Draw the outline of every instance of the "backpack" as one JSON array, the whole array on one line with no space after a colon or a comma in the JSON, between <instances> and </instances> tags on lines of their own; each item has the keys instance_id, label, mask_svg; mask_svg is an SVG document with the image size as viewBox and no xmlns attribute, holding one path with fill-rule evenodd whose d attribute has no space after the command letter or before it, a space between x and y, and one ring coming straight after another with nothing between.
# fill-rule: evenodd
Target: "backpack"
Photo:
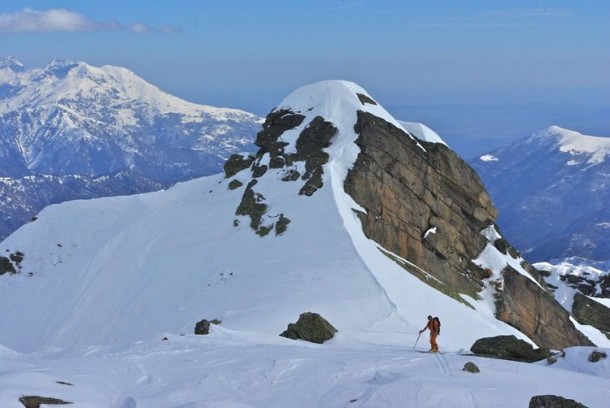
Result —
<instances>
[{"instance_id":1,"label":"backpack","mask_svg":"<svg viewBox=\"0 0 610 408\"><path fill-rule=\"evenodd\" d=\"M438 335L440 335L441 322L440 321L438 317L434 317L433 320L437 322L438 326Z\"/></svg>"}]
</instances>

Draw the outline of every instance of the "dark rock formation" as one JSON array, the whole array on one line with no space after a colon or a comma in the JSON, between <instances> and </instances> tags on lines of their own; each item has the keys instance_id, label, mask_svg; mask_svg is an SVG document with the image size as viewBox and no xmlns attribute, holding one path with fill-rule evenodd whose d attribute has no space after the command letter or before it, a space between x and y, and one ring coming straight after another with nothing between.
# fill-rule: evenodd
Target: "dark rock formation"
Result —
<instances>
[{"instance_id":1,"label":"dark rock formation","mask_svg":"<svg viewBox=\"0 0 610 408\"><path fill-rule=\"evenodd\" d=\"M581 293L587 296L606 298L610 298L610 274L602 275L597 279L592 278L589 273L585 271L581 275L575 274L568 274L559 276L560 280L564 282L568 286L579 291Z\"/></svg>"},{"instance_id":2,"label":"dark rock formation","mask_svg":"<svg viewBox=\"0 0 610 408\"><path fill-rule=\"evenodd\" d=\"M246 157L242 155L236 154L232 154L229 158L225 163L223 167L226 178L229 178L241 171L251 166L251 165L255 159L254 157L250 155Z\"/></svg>"},{"instance_id":3,"label":"dark rock formation","mask_svg":"<svg viewBox=\"0 0 610 408\"><path fill-rule=\"evenodd\" d=\"M527 362L532 362L541 360L547 358L551 355L548 349L541 348L539 349L534 349L531 344L519 339L512 335L507 336L498 336L479 339L473 345L470 350L475 354L479 356L488 357Z\"/></svg>"},{"instance_id":4,"label":"dark rock formation","mask_svg":"<svg viewBox=\"0 0 610 408\"><path fill-rule=\"evenodd\" d=\"M572 313L577 322L584 325L590 325L598 329L610 339L610 308L609 308L598 302L589 298L581 293L577 293L574 298L572 309Z\"/></svg>"},{"instance_id":5,"label":"dark rock formation","mask_svg":"<svg viewBox=\"0 0 610 408\"><path fill-rule=\"evenodd\" d=\"M261 177L270 169L283 169L281 180L287 182L305 181L299 192L300 195L310 196L323 186L323 166L328 160L328 154L322 150L330 145L330 140L337 130L332 124L321 117L315 117L301 132L296 141L296 152L288 153L283 149L289 144L280 139L284 132L294 129L303 123L305 116L284 109L272 111L267 117L262 129L257 135L255 144L260 148L255 157L251 156L245 158L234 154L225 166L225 175L228 179L238 172L250 167L252 180L248 184L243 194L241 202L236 211L236 215L250 216L250 226L258 235L265 236L275 229L276 236L286 232L290 219L283 214L267 214L268 206L265 202L265 197L255 189L256 179ZM302 175L295 167L296 162L303 162L305 170ZM237 189L240 185L234 180L229 184L229 189ZM233 224L238 225L238 221Z\"/></svg>"},{"instance_id":6,"label":"dark rock formation","mask_svg":"<svg viewBox=\"0 0 610 408\"><path fill-rule=\"evenodd\" d=\"M251 221L250 226L256 233L262 236L266 235L270 231L269 227L261 225L263 215L267 210L268 205L264 203L265 200L262 194L254 192L253 187L257 184L257 180L253 179L246 188L242 197L242 200L236 210L236 215L240 215L249 216Z\"/></svg>"},{"instance_id":7,"label":"dark rock formation","mask_svg":"<svg viewBox=\"0 0 610 408\"><path fill-rule=\"evenodd\" d=\"M345 190L367 213L358 213L366 235L388 250L417 266L404 265L405 269L437 289L462 301L456 293L464 293L476 298L490 272L473 263L488 243L481 231L495 224L497 213L483 185L473 169L445 145L416 141L402 130L371 114L359 111L355 131L359 135L357 143L361 151L345 182ZM574 327L564 309L547 293L543 278L533 267L523 262L523 266L541 286L513 270L505 270L504 277L509 283L498 282L499 308L498 318L519 329L543 347L560 348L576 345L592 345L589 341ZM519 253L503 238L492 243L501 252L514 257ZM442 283L435 286L435 279L428 279L430 274Z\"/></svg>"},{"instance_id":8,"label":"dark rock formation","mask_svg":"<svg viewBox=\"0 0 610 408\"><path fill-rule=\"evenodd\" d=\"M337 331L331 324L317 313L307 312L300 315L297 323L289 323L287 330L280 334L280 336L295 340L299 339L315 343L321 344L328 340L332 339Z\"/></svg>"},{"instance_id":9,"label":"dark rock formation","mask_svg":"<svg viewBox=\"0 0 610 408\"><path fill-rule=\"evenodd\" d=\"M21 269L21 263L24 258L24 254L20 251L15 251L17 252L10 253L8 257L0 256L0 275L7 273L14 274L18 273Z\"/></svg>"},{"instance_id":10,"label":"dark rock formation","mask_svg":"<svg viewBox=\"0 0 610 408\"><path fill-rule=\"evenodd\" d=\"M465 371L471 373L479 373L480 371L480 369L472 362L467 362L464 366L463 371Z\"/></svg>"},{"instance_id":11,"label":"dark rock formation","mask_svg":"<svg viewBox=\"0 0 610 408\"><path fill-rule=\"evenodd\" d=\"M603 359L607 358L607 354L605 352L595 351L594 351L589 355L588 360L590 362L594 362L592 363L598 362Z\"/></svg>"},{"instance_id":12,"label":"dark rock formation","mask_svg":"<svg viewBox=\"0 0 610 408\"><path fill-rule=\"evenodd\" d=\"M531 398L529 405L529 408L587 408L586 406L572 399L568 399L560 396L550 395L539 395Z\"/></svg>"},{"instance_id":13,"label":"dark rock formation","mask_svg":"<svg viewBox=\"0 0 610 408\"><path fill-rule=\"evenodd\" d=\"M487 242L480 232L494 222L496 211L475 172L457 155L444 145L421 142L426 151L411 137L391 124L368 113L359 112L355 131L360 135L357 142L361 152L345 183L345 188L355 201L367 210L367 214L359 214L366 235L381 244L384 248L403 257L431 274L453 290L475 296L480 289L480 278L485 273L470 260L477 258ZM438 233L425 235L427 231L435 227Z\"/></svg>"},{"instance_id":14,"label":"dark rock formation","mask_svg":"<svg viewBox=\"0 0 610 408\"><path fill-rule=\"evenodd\" d=\"M25 408L38 408L42 405L64 405L73 404L72 402L68 402L60 399L47 397L35 396L23 396L19 398L19 402L21 402Z\"/></svg>"},{"instance_id":15,"label":"dark rock formation","mask_svg":"<svg viewBox=\"0 0 610 408\"><path fill-rule=\"evenodd\" d=\"M210 325L210 321L203 319L197 323L194 330L194 334L199 335L205 335L209 334Z\"/></svg>"},{"instance_id":16,"label":"dark rock formation","mask_svg":"<svg viewBox=\"0 0 610 408\"><path fill-rule=\"evenodd\" d=\"M496 304L497 310L496 314L497 318L511 325L527 335L538 344L549 348L560 349L576 345L594 345L591 341L579 331L574 328L568 312L556 302L552 294L543 290L534 282L516 271L512 268L507 266L503 272L503 289L499 294L499 298Z\"/></svg>"}]
</instances>

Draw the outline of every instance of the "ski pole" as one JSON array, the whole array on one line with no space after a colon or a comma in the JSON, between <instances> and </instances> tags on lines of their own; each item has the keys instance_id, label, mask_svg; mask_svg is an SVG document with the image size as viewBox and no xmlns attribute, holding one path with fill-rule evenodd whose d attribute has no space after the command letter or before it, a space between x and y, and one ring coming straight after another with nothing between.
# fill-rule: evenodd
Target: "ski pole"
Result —
<instances>
[{"instance_id":1,"label":"ski pole","mask_svg":"<svg viewBox=\"0 0 610 408\"><path fill-rule=\"evenodd\" d=\"M416 345L421 335L421 332L419 332L419 334L413 347L412 351L415 350Z\"/></svg>"}]
</instances>

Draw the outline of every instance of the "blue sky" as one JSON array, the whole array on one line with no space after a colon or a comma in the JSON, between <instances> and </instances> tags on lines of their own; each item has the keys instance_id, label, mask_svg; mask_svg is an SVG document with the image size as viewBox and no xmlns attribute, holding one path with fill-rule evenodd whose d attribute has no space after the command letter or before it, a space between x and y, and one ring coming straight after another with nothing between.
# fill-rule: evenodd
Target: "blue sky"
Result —
<instances>
[{"instance_id":1,"label":"blue sky","mask_svg":"<svg viewBox=\"0 0 610 408\"><path fill-rule=\"evenodd\" d=\"M0 3L0 56L12 55L29 67L42 67L55 58L83 60L93 65L122 65L163 89L187 100L211 105L236 107L266 113L297 87L323 79L344 79L356 82L384 105L417 104L474 104L610 106L610 2L605 0L509 1L392 1L386 0L242 1L171 0L40 1L4 0Z\"/></svg>"}]
</instances>

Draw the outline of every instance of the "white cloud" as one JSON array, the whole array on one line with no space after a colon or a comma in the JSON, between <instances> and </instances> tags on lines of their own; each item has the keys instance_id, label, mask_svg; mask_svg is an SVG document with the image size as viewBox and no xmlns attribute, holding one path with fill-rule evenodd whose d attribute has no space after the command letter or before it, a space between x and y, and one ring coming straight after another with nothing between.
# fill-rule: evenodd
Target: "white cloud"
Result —
<instances>
[{"instance_id":1,"label":"white cloud","mask_svg":"<svg viewBox=\"0 0 610 408\"><path fill-rule=\"evenodd\" d=\"M140 34L144 33L148 33L154 31L154 29L150 27L143 23L138 22L130 25L129 27L132 32Z\"/></svg>"},{"instance_id":2,"label":"white cloud","mask_svg":"<svg viewBox=\"0 0 610 408\"><path fill-rule=\"evenodd\" d=\"M71 32L94 31L130 31L137 34L151 33L155 32L164 33L173 33L182 31L181 29L166 27L158 29L141 22L136 22L128 25L115 22L100 22L92 20L79 13L64 9L35 10L28 8L16 12L0 14L0 33L51 32Z\"/></svg>"},{"instance_id":3,"label":"white cloud","mask_svg":"<svg viewBox=\"0 0 610 408\"><path fill-rule=\"evenodd\" d=\"M63 9L54 9L43 11L38 11L27 8L17 12L0 14L0 32L39 32L62 31L85 31L94 29L97 24L80 14Z\"/></svg>"}]
</instances>

